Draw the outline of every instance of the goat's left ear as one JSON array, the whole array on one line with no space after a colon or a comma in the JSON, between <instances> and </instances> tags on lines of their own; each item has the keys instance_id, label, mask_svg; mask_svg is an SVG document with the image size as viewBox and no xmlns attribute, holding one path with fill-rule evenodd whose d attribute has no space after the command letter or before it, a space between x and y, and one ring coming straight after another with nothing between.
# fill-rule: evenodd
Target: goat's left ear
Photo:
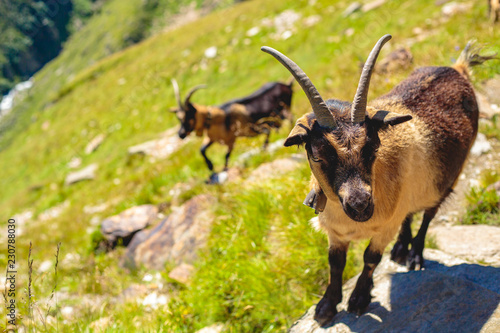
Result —
<instances>
[{"instance_id":1,"label":"goat's left ear","mask_svg":"<svg viewBox=\"0 0 500 333\"><path fill-rule=\"evenodd\" d=\"M384 128L390 125L394 126L403 123L412 119L412 116L407 114L402 114L381 110L367 110L367 117L366 115L367 120L379 128Z\"/></svg>"},{"instance_id":2,"label":"goat's left ear","mask_svg":"<svg viewBox=\"0 0 500 333\"><path fill-rule=\"evenodd\" d=\"M283 146L287 147L295 145L300 145L304 143L310 131L310 127L308 119L304 116L297 120L296 124L285 141Z\"/></svg>"}]
</instances>

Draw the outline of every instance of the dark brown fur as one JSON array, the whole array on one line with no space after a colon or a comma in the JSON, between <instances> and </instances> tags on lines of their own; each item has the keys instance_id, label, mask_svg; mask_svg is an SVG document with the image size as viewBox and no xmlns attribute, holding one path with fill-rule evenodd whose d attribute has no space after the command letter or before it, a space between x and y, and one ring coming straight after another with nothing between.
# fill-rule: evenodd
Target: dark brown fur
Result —
<instances>
[{"instance_id":1,"label":"dark brown fur","mask_svg":"<svg viewBox=\"0 0 500 333\"><path fill-rule=\"evenodd\" d=\"M461 170L469 149L477 134L478 116L478 108L473 89L468 80L455 69L448 67L424 67L416 70L407 78L386 95L379 99L385 101L390 100L401 104L424 121L433 134L434 138L436 159L440 162L440 167L442 175L437 186L443 193L453 186Z\"/></svg>"}]
</instances>

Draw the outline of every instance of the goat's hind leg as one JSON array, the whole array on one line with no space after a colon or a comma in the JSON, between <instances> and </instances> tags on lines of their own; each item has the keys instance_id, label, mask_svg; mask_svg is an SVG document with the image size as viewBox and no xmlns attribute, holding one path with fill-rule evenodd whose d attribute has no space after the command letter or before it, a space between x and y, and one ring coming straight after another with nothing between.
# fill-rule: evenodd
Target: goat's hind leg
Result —
<instances>
[{"instance_id":1,"label":"goat's hind leg","mask_svg":"<svg viewBox=\"0 0 500 333\"><path fill-rule=\"evenodd\" d=\"M398 238L391 251L391 260L401 265L406 265L407 260L409 252L409 245L411 244L412 238L411 225L413 218L413 214L409 214L405 219L402 225L399 233Z\"/></svg>"},{"instance_id":2,"label":"goat's hind leg","mask_svg":"<svg viewBox=\"0 0 500 333\"><path fill-rule=\"evenodd\" d=\"M439 205L437 206L426 210L424 214L423 220L420 228L416 237L412 241L412 246L408 256L407 265L410 270L420 270L424 265L423 251L425 243L425 239L428 228L430 222L434 217L438 211Z\"/></svg>"}]
</instances>

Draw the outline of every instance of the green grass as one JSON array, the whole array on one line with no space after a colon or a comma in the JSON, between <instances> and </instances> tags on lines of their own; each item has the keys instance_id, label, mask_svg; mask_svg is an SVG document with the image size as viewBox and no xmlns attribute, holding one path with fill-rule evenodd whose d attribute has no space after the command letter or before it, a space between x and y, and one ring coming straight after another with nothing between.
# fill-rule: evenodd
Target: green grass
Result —
<instances>
[{"instance_id":1,"label":"green grass","mask_svg":"<svg viewBox=\"0 0 500 333\"><path fill-rule=\"evenodd\" d=\"M492 171L484 172L481 178L480 185L477 187L472 187L469 191L466 197L468 204L467 210L465 215L460 222L463 224L483 224L500 226L500 197L495 189L489 189L489 186L500 180L500 176L498 172Z\"/></svg>"},{"instance_id":2,"label":"green grass","mask_svg":"<svg viewBox=\"0 0 500 333\"><path fill-rule=\"evenodd\" d=\"M35 215L68 200L69 205L60 216L48 222L30 224L18 238L20 265L19 289L26 287L26 260L29 241L33 241L34 267L53 256L57 242L62 242L58 273L60 289L81 299L99 295L108 300L95 310L83 309L77 320L64 322L59 310L53 313L61 331L88 331L91 322L105 316L113 317L112 332L155 331L189 332L217 322L228 323L227 331L284 331L311 305L318 301L328 282L327 237L311 229L307 221L315 214L301 203L307 191L310 172L306 164L297 170L263 184L247 184L243 181L221 186L210 186L203 184L209 173L198 151L202 140L194 138L170 158L151 163L146 159L127 157L127 147L155 138L167 129L177 125L175 117L167 111L175 102L169 79L176 77L183 93L196 84L206 83L208 88L197 93L192 100L202 104L217 104L229 99L247 94L271 80L287 80L290 74L271 57L259 51L261 45L269 45L285 53L304 69L324 96L351 100L359 78L359 65L379 37L390 32L394 37L382 55L412 36L414 26L436 31L432 36L413 45L414 66L451 64L467 41L474 38L498 52L499 30L490 28L486 15L486 3L477 0L469 12L460 14L443 23L436 23L442 15L434 0L389 1L384 6L367 13L358 13L348 18L340 17L348 1L318 1L313 7L306 1L275 1L253 0L217 11L181 28L157 35L122 51L123 38L132 27L129 20L142 1L107 1L99 14L89 20L86 28L75 34L60 56L35 76L36 85L25 100L1 126L0 151L1 188L0 209L7 217L31 209ZM188 287L168 284L172 297L168 305L152 312L135 302L116 303L111 300L133 283L140 283L146 269L129 272L117 266L123 248L112 254L97 255L90 253L93 215L83 213L83 207L108 202L110 207L95 216L103 218L138 204L171 202L170 189L179 182L191 185L191 189L181 196L180 204L198 194L209 193L219 200L213 208L217 218L207 247L201 253L193 283ZM246 32L267 17L274 17L286 9L293 9L304 16L321 15L321 21L312 27L299 29L288 40L275 41L268 36L274 29L265 27L254 37L246 37ZM75 156L82 157L82 166L99 163L96 180L64 186L64 178L70 171L67 163ZM373 76L370 97L386 93L412 69L385 76ZM264 153L244 163L243 177L263 163L298 151L282 148L274 155ZM351 247L345 279L359 272L364 243ZM262 146L263 137L238 140L230 162L233 166L238 156L249 149ZM490 62L475 70L474 83L489 78L500 71L500 62ZM296 118L310 109L304 94L297 89L292 103ZM106 139L97 151L89 155L83 153L86 144L99 133L106 133ZM48 296L53 287L51 281L39 279L34 282L37 297ZM225 147L215 146L208 151L218 169L222 167ZM204 50L217 45L218 56L201 64ZM286 137L289 127L272 134L272 140ZM78 304L76 300L65 300L58 305ZM343 31L354 28L354 36L347 37ZM68 254L80 259L63 261ZM6 263L6 255L2 251L0 263Z\"/></svg>"}]
</instances>

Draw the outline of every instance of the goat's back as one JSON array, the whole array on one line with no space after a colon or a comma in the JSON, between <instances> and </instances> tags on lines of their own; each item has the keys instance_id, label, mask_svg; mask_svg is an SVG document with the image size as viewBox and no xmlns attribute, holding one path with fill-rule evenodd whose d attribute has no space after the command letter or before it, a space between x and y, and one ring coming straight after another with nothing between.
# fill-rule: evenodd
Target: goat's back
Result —
<instances>
[{"instance_id":1,"label":"goat's back","mask_svg":"<svg viewBox=\"0 0 500 333\"><path fill-rule=\"evenodd\" d=\"M379 98L379 104L397 104L408 110L413 115L422 120L431 136L430 141L433 146L433 159L438 163L442 173L437 185L442 194L451 189L461 171L469 150L477 134L478 120L478 108L473 89L468 79L452 67L424 67L416 70L407 78L386 95Z\"/></svg>"}]
</instances>

